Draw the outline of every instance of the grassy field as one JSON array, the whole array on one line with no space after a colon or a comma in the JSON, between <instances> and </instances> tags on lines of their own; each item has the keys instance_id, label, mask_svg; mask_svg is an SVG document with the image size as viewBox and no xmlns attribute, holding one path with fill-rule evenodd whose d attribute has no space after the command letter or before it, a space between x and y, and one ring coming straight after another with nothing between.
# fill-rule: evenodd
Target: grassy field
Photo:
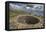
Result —
<instances>
[{"instance_id":1,"label":"grassy field","mask_svg":"<svg viewBox=\"0 0 46 32\"><path fill-rule=\"evenodd\" d=\"M10 17L10 21L9 19L10 23L10 26L9 24L11 30L12 29L19 29L30 28L39 28L43 27L43 21L44 17L42 16L35 16L31 14L29 14L23 11L10 11L10 15L9 13ZM30 25L19 23L16 21L16 19L18 15L28 15L36 17L41 21L39 23L34 25Z\"/></svg>"}]
</instances>

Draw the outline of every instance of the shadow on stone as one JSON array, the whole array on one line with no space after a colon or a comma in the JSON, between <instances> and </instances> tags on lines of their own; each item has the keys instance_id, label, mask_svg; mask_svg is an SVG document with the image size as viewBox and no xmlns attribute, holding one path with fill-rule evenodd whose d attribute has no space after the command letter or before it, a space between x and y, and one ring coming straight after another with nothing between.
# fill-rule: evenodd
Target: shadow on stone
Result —
<instances>
[{"instance_id":1,"label":"shadow on stone","mask_svg":"<svg viewBox=\"0 0 46 32\"><path fill-rule=\"evenodd\" d=\"M32 16L26 16L26 21L24 21L28 24L35 24L39 22L40 20Z\"/></svg>"}]
</instances>

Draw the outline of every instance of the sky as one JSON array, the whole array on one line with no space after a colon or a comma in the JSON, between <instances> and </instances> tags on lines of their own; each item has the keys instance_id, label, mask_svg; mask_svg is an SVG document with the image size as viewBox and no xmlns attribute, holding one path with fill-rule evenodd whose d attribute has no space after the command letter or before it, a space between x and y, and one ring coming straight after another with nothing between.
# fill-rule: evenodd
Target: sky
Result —
<instances>
[{"instance_id":1,"label":"sky","mask_svg":"<svg viewBox=\"0 0 46 32\"><path fill-rule=\"evenodd\" d=\"M11 3L9 5L10 10L12 10L15 11L15 9L23 10L23 11L26 11L27 13L31 13L31 11L35 12L34 15L36 14L36 15L38 15L38 16L43 16L43 11L44 11L44 5L41 5L41 4L30 4L30 5L33 5L33 7L29 7L29 6L27 6L27 4L22 4L22 3ZM29 5L29 4L28 5Z\"/></svg>"}]
</instances>

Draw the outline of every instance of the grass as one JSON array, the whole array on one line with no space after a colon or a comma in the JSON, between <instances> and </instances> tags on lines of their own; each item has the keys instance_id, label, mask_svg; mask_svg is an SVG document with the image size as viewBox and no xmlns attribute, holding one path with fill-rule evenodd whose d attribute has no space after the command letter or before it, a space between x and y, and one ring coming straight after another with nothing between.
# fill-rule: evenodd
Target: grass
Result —
<instances>
[{"instance_id":1,"label":"grass","mask_svg":"<svg viewBox=\"0 0 46 32\"><path fill-rule=\"evenodd\" d=\"M19 15L29 15L34 16L34 15L26 13L23 11L13 11L15 12L10 11L10 17L11 17ZM36 16L39 18L44 18L44 16Z\"/></svg>"}]
</instances>

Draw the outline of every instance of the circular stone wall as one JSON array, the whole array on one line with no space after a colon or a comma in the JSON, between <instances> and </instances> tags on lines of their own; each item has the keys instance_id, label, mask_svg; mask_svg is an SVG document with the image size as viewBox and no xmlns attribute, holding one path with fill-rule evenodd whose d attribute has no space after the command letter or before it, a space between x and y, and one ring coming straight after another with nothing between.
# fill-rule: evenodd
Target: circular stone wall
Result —
<instances>
[{"instance_id":1,"label":"circular stone wall","mask_svg":"<svg viewBox=\"0 0 46 32\"><path fill-rule=\"evenodd\" d=\"M19 16L17 20L17 22L21 23L32 24L36 24L40 22L40 20L35 17L31 16Z\"/></svg>"}]
</instances>

